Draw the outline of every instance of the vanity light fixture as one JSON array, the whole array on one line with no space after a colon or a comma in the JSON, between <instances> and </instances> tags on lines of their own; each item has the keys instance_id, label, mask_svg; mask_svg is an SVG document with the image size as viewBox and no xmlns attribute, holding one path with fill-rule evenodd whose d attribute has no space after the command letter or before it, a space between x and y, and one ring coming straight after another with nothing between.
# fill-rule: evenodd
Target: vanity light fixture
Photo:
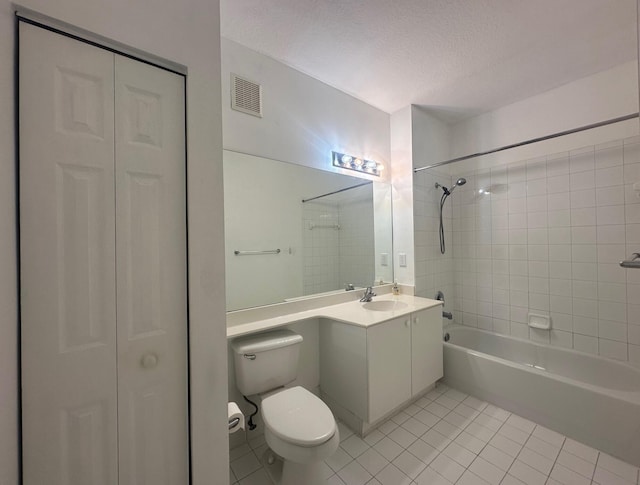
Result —
<instances>
[{"instance_id":1,"label":"vanity light fixture","mask_svg":"<svg viewBox=\"0 0 640 485\"><path fill-rule=\"evenodd\" d=\"M332 151L333 166L351 170L372 175L379 176L384 167L381 163L350 155Z\"/></svg>"}]
</instances>

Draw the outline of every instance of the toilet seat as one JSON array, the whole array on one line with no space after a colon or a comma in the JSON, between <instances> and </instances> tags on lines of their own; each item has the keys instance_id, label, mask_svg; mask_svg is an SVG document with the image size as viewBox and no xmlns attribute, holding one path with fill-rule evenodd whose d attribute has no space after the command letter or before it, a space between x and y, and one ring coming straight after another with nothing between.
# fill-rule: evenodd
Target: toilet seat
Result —
<instances>
[{"instance_id":1,"label":"toilet seat","mask_svg":"<svg viewBox=\"0 0 640 485\"><path fill-rule=\"evenodd\" d=\"M266 397L262 402L262 414L265 427L274 435L282 441L302 447L316 447L330 440L336 433L336 423L332 413L326 404L316 396L300 386L296 386Z\"/></svg>"}]
</instances>

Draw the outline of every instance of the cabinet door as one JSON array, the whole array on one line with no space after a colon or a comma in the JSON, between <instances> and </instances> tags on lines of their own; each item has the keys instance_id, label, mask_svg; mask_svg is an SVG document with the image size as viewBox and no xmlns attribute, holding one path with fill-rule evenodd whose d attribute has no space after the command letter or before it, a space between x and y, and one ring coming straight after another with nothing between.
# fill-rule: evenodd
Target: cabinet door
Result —
<instances>
[{"instance_id":1,"label":"cabinet door","mask_svg":"<svg viewBox=\"0 0 640 485\"><path fill-rule=\"evenodd\" d=\"M377 325L367 329L367 354L369 370L369 411L368 422L374 422L407 400L411 397L411 339L410 316L401 318Z\"/></svg>"},{"instance_id":2,"label":"cabinet door","mask_svg":"<svg viewBox=\"0 0 640 485\"><path fill-rule=\"evenodd\" d=\"M412 328L411 347L412 395L416 395L435 382L443 376L442 316L442 306L432 308L411 314Z\"/></svg>"}]
</instances>

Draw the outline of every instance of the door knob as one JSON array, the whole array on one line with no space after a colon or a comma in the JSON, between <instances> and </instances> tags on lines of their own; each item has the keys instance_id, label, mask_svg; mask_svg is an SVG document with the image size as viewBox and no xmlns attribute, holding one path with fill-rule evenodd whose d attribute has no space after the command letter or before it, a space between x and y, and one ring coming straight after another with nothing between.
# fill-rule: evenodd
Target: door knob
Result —
<instances>
[{"instance_id":1,"label":"door knob","mask_svg":"<svg viewBox=\"0 0 640 485\"><path fill-rule=\"evenodd\" d=\"M158 357L153 353L148 353L150 354L146 354L142 357L141 362L142 367L148 369L152 368L156 366L158 362Z\"/></svg>"}]
</instances>

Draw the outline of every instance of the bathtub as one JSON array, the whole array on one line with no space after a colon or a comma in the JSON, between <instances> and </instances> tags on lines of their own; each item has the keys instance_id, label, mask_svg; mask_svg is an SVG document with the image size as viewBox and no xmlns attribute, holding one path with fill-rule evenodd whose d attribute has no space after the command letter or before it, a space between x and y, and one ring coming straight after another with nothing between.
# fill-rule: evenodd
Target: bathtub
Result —
<instances>
[{"instance_id":1,"label":"bathtub","mask_svg":"<svg viewBox=\"0 0 640 485\"><path fill-rule=\"evenodd\" d=\"M450 335L450 340L444 343L444 381L453 387L499 406L637 466L640 466L640 370L630 365L570 350L535 343L468 327L454 325L445 327L445 332Z\"/></svg>"}]
</instances>

